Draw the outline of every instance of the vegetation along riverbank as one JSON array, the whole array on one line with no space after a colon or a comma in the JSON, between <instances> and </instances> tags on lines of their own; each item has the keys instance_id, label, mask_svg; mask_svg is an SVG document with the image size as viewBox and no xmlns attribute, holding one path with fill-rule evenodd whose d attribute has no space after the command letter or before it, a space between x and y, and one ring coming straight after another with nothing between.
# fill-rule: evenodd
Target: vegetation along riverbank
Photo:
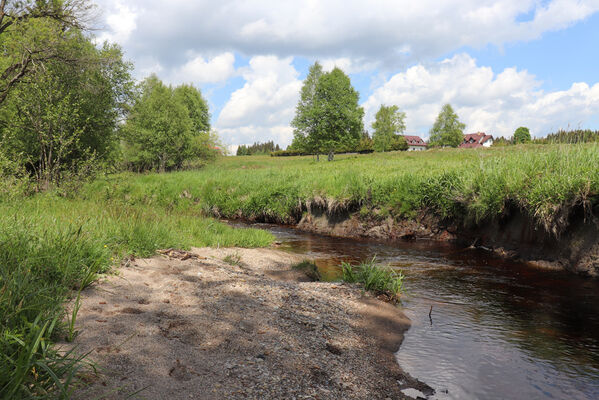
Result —
<instances>
[{"instance_id":1,"label":"vegetation along riverbank","mask_svg":"<svg viewBox=\"0 0 599 400\"><path fill-rule=\"evenodd\" d=\"M222 218L297 225L304 229L342 236L368 236L382 238L425 238L443 240L459 239L549 266L569 269L595 275L599 273L596 256L598 251L596 218L599 204L599 150L596 143L573 145L532 145L474 150L442 149L418 153L378 153L366 155L343 155L331 163L314 161L313 157L273 158L256 156L223 158L201 170L142 175L122 174L95 181L83 190L82 197L91 198L101 197L111 202L139 206L159 206L175 210L190 210Z\"/></svg>"}]
</instances>

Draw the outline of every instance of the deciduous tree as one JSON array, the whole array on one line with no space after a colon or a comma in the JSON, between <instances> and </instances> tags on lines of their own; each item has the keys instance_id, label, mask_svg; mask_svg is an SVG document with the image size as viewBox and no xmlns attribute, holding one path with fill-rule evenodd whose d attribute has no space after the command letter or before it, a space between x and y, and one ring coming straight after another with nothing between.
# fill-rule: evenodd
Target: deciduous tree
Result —
<instances>
[{"instance_id":1,"label":"deciduous tree","mask_svg":"<svg viewBox=\"0 0 599 400\"><path fill-rule=\"evenodd\" d=\"M518 128L517 128L513 136L514 145L515 144L526 143L530 143L531 141L531 136L528 128L526 127L520 127Z\"/></svg>"},{"instance_id":2,"label":"deciduous tree","mask_svg":"<svg viewBox=\"0 0 599 400\"><path fill-rule=\"evenodd\" d=\"M52 184L59 184L65 173L78 173L86 162L106 160L111 155L117 142L115 132L117 122L123 115L129 98L131 85L130 71L131 65L122 61L122 51L116 46L105 45L102 49L97 49L90 39L76 29L64 33L64 44L61 56L70 60L67 64L58 59L48 60L44 68L29 76L26 84L16 86L7 97L0 112L0 147L5 156L28 169L36 178L40 189L48 188Z\"/></svg>"},{"instance_id":3,"label":"deciduous tree","mask_svg":"<svg viewBox=\"0 0 599 400\"><path fill-rule=\"evenodd\" d=\"M377 151L381 151L400 150L402 146L402 140L398 138L405 130L405 113L399 111L399 107L395 106L396 105L390 106L381 105L375 116L375 120L372 125L373 131L374 149ZM407 145L404 138L403 143Z\"/></svg>"},{"instance_id":4,"label":"deciduous tree","mask_svg":"<svg viewBox=\"0 0 599 400\"><path fill-rule=\"evenodd\" d=\"M429 133L430 146L441 146L458 147L463 141L463 131L465 127L465 124L461 123L457 115L454 111L450 104L445 104L442 109Z\"/></svg>"},{"instance_id":5,"label":"deciduous tree","mask_svg":"<svg viewBox=\"0 0 599 400\"><path fill-rule=\"evenodd\" d=\"M63 47L68 46L69 37L64 33L71 29L82 30L86 24L86 19L92 6L89 1L81 0L0 0L0 44L4 52L0 57L0 104L5 100L10 90L21 81L27 75L39 70L43 70L49 61L59 59L65 62L72 61L66 55Z\"/></svg>"}]
</instances>

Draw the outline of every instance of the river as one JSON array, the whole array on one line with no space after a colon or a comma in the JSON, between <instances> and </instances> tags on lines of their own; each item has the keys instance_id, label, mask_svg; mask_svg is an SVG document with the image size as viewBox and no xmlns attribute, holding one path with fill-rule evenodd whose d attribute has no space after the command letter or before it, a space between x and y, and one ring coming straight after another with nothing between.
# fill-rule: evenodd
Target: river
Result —
<instances>
[{"instance_id":1,"label":"river","mask_svg":"<svg viewBox=\"0 0 599 400\"><path fill-rule=\"evenodd\" d=\"M457 247L451 244L425 241L403 242L382 242L328 237L301 232L291 228L262 224L256 225L273 233L281 243L281 248L315 261L323 273L334 276L340 261L358 262L376 256L377 261L401 270L405 277L405 293L402 297L403 310L413 323L396 355L399 364L409 374L433 387L437 392L428 399L599 399L599 281L577 276L568 272L543 270L502 259L485 250Z\"/></svg>"}]
</instances>

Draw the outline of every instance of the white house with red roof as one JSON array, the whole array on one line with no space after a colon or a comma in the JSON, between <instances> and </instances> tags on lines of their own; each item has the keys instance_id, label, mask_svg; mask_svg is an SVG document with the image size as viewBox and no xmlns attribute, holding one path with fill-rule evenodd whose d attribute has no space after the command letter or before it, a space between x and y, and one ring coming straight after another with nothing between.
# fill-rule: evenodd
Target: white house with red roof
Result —
<instances>
[{"instance_id":1,"label":"white house with red roof","mask_svg":"<svg viewBox=\"0 0 599 400\"><path fill-rule=\"evenodd\" d=\"M404 135L404 137L408 145L408 151L419 151L426 150L427 145L426 144L423 140L423 139L418 136L414 136Z\"/></svg>"},{"instance_id":2,"label":"white house with red roof","mask_svg":"<svg viewBox=\"0 0 599 400\"><path fill-rule=\"evenodd\" d=\"M464 137L462 144L459 145L459 148L469 148L488 147L492 147L494 140L492 135L488 135L482 132L467 134Z\"/></svg>"}]
</instances>

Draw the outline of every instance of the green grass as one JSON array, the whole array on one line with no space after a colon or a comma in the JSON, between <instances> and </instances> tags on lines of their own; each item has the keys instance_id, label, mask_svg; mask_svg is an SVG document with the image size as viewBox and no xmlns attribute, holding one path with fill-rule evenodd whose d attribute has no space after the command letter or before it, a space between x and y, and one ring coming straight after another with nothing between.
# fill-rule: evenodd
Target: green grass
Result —
<instances>
[{"instance_id":1,"label":"green grass","mask_svg":"<svg viewBox=\"0 0 599 400\"><path fill-rule=\"evenodd\" d=\"M316 162L310 157L226 157L198 171L140 175L122 174L101 178L83 187L74 199L61 198L50 193L29 198L9 197L0 189L0 398L66 397L77 369L84 364L72 354L61 354L52 343L59 338L73 339L76 312L66 313L62 305L69 297L76 298L79 289L90 283L97 274L108 270L128 254L143 257L152 255L159 248L188 248L192 246L230 246L255 247L268 245L274 238L264 231L234 229L207 216L294 223L311 207L319 206L329 213L356 212L362 218L414 218L425 212L466 224L498 218L515 207L528 214L547 230L558 234L566 228L568 212L579 205L593 211L599 203L599 144L534 145L475 150L442 149L416 153L397 153L337 156L334 162ZM401 278L390 270L369 264L344 268L347 279L363 282L366 289L398 294L401 289Z\"/></svg>"},{"instance_id":2,"label":"green grass","mask_svg":"<svg viewBox=\"0 0 599 400\"><path fill-rule=\"evenodd\" d=\"M124 174L98 180L82 191L87 198L98 197L123 204L159 206L174 210L188 210L229 218L241 217L253 220L289 223L296 222L309 205L320 205L330 212L353 210L365 218L412 218L424 212L466 223L475 223L499 217L512 208L518 208L531 216L549 231L557 232L564 228L564 214L577 205L593 206L599 203L599 146L595 144L576 145L532 145L485 149L445 149L416 152L337 156L334 162L316 162L310 157L226 157L199 171L189 171L166 174L133 175Z\"/></svg>"},{"instance_id":3,"label":"green grass","mask_svg":"<svg viewBox=\"0 0 599 400\"><path fill-rule=\"evenodd\" d=\"M80 289L90 284L98 273L106 272L113 266L118 265L123 256L130 254L141 257L151 256L159 248L176 248L187 249L192 246L228 246L257 247L269 245L274 238L268 232L251 229L235 229L217 221L190 213L157 207L107 203L101 199L66 199L49 194L0 202L0 399L37 398L67 398L78 370L86 364L72 353L63 354L52 344L58 339L74 339L77 307L67 313L63 305L69 297L77 299Z\"/></svg>"},{"instance_id":4,"label":"green grass","mask_svg":"<svg viewBox=\"0 0 599 400\"><path fill-rule=\"evenodd\" d=\"M388 266L382 266L377 264L374 258L369 261L357 265L353 265L345 262L341 264L342 272L342 280L349 283L359 283L363 285L364 290L374 292L378 294L385 294L394 300L398 300L403 288L403 275Z\"/></svg>"}]
</instances>

